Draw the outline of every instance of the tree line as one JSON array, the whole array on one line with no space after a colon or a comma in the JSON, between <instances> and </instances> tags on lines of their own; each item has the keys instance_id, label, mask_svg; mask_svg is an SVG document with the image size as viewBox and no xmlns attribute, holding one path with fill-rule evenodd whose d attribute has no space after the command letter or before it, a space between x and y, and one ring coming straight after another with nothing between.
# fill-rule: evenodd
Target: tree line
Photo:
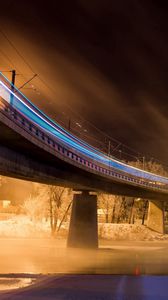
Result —
<instances>
[{"instance_id":1,"label":"tree line","mask_svg":"<svg viewBox=\"0 0 168 300\"><path fill-rule=\"evenodd\" d=\"M22 203L18 202L18 213L22 213L28 215L32 221L38 221L44 219L48 220L50 223L51 233L53 236L58 233L63 223L70 221L70 216L73 197L73 193L72 189L67 188L58 186L33 183L33 188L31 191L30 195L27 199L23 199ZM147 214L148 208L148 200L144 199L111 195L102 193L97 193L98 199L98 212L99 222L112 223L126 223L133 224L137 221L144 225ZM167 176L167 173L160 164L150 161L146 163L146 170L156 173L160 175ZM0 176L0 189L3 184L8 182L8 178ZM136 167L142 167L138 161L136 162L131 162L132 165Z\"/></svg>"}]
</instances>

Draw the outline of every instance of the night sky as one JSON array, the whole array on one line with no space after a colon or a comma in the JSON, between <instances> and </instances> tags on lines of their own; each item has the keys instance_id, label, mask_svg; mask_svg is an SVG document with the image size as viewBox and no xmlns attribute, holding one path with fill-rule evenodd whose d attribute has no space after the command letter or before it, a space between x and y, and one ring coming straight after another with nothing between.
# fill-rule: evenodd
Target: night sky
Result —
<instances>
[{"instance_id":1,"label":"night sky","mask_svg":"<svg viewBox=\"0 0 168 300\"><path fill-rule=\"evenodd\" d=\"M168 15L167 6L161 1L120 0L114 1L101 0L51 1L12 1L6 0L1 3L0 20L0 70L5 71L4 74L10 78L11 74L6 72L14 68L17 70L16 83L18 87L37 73L37 77L22 91L32 99L37 105L54 118L56 117L58 107L65 111L67 106L108 134L145 155L149 154L168 163L168 44L168 24L167 19Z\"/></svg>"}]
</instances>

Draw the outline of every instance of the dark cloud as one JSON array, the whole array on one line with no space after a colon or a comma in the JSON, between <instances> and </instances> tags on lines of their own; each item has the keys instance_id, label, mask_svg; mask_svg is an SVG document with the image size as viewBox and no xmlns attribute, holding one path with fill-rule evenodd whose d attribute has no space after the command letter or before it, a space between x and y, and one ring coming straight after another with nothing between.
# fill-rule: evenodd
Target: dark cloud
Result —
<instances>
[{"instance_id":1,"label":"dark cloud","mask_svg":"<svg viewBox=\"0 0 168 300\"><path fill-rule=\"evenodd\" d=\"M1 50L6 53L7 59L0 51L0 68L7 68L16 67L21 76L17 76L18 85L31 76L33 72L38 73L48 86L53 87L53 92L48 88L37 78L33 82L38 89L38 93L31 90L23 90L30 97L48 113L54 117L57 111L57 106L66 104L115 138L133 147L140 152L148 153L161 159L167 160L168 134L168 103L167 99L168 89L168 55L168 46L167 35L168 31L167 16L167 7L156 1L120 0L116 1L98 0L88 1L84 0L72 1L48 1L44 2L31 1L6 1L2 5L0 13L1 25L6 34L31 66L33 70L19 57L2 35L0 34Z\"/></svg>"}]
</instances>

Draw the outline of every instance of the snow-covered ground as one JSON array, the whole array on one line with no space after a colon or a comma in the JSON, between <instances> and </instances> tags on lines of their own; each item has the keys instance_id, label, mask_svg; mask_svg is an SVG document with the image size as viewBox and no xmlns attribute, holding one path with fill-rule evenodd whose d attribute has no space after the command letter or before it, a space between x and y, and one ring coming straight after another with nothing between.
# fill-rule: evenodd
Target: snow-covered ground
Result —
<instances>
[{"instance_id":1,"label":"snow-covered ground","mask_svg":"<svg viewBox=\"0 0 168 300\"><path fill-rule=\"evenodd\" d=\"M113 240L142 241L168 240L168 234L164 235L158 233L151 230L145 226L136 224L120 224L100 223L98 227L99 237L105 239ZM23 215L24 216L14 216L7 220L0 220L0 237L16 237L21 238L19 237L28 238L47 238L51 236L49 220L47 223L46 220L36 222L32 221L27 217ZM59 232L59 234L55 234L60 237L66 237L68 233L68 223L63 223Z\"/></svg>"},{"instance_id":2,"label":"snow-covered ground","mask_svg":"<svg viewBox=\"0 0 168 300\"><path fill-rule=\"evenodd\" d=\"M28 238L35 237L33 238L47 237L49 236L50 228L49 223L44 221L36 222L31 221L30 218L27 217L23 215L24 216L14 216L11 218L7 220L0 221L0 237L19 237Z\"/></svg>"},{"instance_id":3,"label":"snow-covered ground","mask_svg":"<svg viewBox=\"0 0 168 300\"><path fill-rule=\"evenodd\" d=\"M115 224L101 223L103 224L99 224L99 237L106 239L113 240L117 240L136 241L149 241L164 240L168 240L168 234L163 235L152 230L143 225L133 224Z\"/></svg>"},{"instance_id":4,"label":"snow-covered ground","mask_svg":"<svg viewBox=\"0 0 168 300\"><path fill-rule=\"evenodd\" d=\"M11 290L17 289L20 288L26 287L32 284L35 280L36 279L28 278L22 278L18 277L14 276L16 277L12 276L14 277L0 277L0 291Z\"/></svg>"}]
</instances>

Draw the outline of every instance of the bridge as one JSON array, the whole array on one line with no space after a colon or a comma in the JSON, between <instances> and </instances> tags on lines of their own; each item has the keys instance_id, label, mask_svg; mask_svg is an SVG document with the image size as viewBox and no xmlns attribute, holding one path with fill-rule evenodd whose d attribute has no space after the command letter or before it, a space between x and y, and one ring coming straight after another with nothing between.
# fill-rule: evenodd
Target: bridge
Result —
<instances>
[{"instance_id":1,"label":"bridge","mask_svg":"<svg viewBox=\"0 0 168 300\"><path fill-rule=\"evenodd\" d=\"M77 246L86 245L94 248L98 244L97 235L97 205L95 192L101 191L102 192L131 197L139 197L151 200L148 218L148 226L158 231L163 232L163 201L168 200L168 178L130 166L102 152L75 136L57 123L52 120L40 110L28 99L0 73L0 173L7 176L50 184L57 184L73 188L75 190L81 191L81 194L75 194L73 204L68 241L68 246Z\"/></svg>"}]
</instances>

